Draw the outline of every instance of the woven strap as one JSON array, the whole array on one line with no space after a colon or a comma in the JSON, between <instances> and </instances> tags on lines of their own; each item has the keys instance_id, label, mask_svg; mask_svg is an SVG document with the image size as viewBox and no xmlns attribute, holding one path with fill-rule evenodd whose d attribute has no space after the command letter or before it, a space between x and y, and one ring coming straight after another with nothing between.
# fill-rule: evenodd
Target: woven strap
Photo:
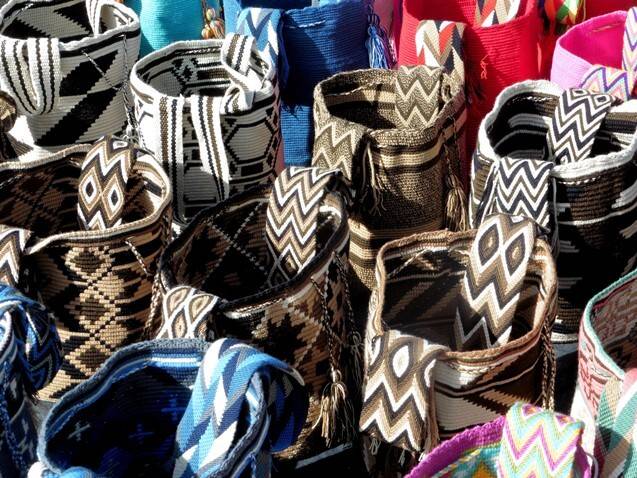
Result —
<instances>
[{"instance_id":1,"label":"woven strap","mask_svg":"<svg viewBox=\"0 0 637 478\"><path fill-rule=\"evenodd\" d=\"M631 97L637 82L637 8L634 7L628 10L624 29L622 53L622 67L621 69L600 65L593 65L584 76L581 85L582 88L595 93L606 93L627 102Z\"/></svg>"},{"instance_id":2,"label":"woven strap","mask_svg":"<svg viewBox=\"0 0 637 478\"><path fill-rule=\"evenodd\" d=\"M220 299L215 295L201 292L194 288L187 286L178 286L165 293L163 297L162 308L162 326L156 338L195 338L213 340L215 335L213 331L212 316L215 307L220 303Z\"/></svg>"},{"instance_id":3,"label":"woven strap","mask_svg":"<svg viewBox=\"0 0 637 478\"><path fill-rule=\"evenodd\" d=\"M536 228L531 220L517 216L498 214L489 217L480 225L470 251L466 272L461 284L461 294L454 324L455 344L457 350L479 350L501 345L508 340L536 237Z\"/></svg>"},{"instance_id":4,"label":"woven strap","mask_svg":"<svg viewBox=\"0 0 637 478\"><path fill-rule=\"evenodd\" d=\"M94 35L97 35L101 33L101 20L102 10L105 5L109 3L116 5L112 0L86 0L86 5L89 23Z\"/></svg>"},{"instance_id":5,"label":"woven strap","mask_svg":"<svg viewBox=\"0 0 637 478\"><path fill-rule=\"evenodd\" d=\"M277 71L278 80L282 89L287 82L288 70L288 66L281 34L283 25L282 16L284 10L266 8L250 7L240 11L237 20L237 33L245 35L254 38L258 48L268 63L272 66L274 71Z\"/></svg>"},{"instance_id":6,"label":"woven strap","mask_svg":"<svg viewBox=\"0 0 637 478\"><path fill-rule=\"evenodd\" d=\"M266 242L276 262L272 270L271 284L288 280L308 265L317 252L317 233L320 209L327 194L334 190L344 191L344 185L340 171L315 168L291 167L284 170L277 178L272 189L268 203L265 232Z\"/></svg>"},{"instance_id":7,"label":"woven strap","mask_svg":"<svg viewBox=\"0 0 637 478\"><path fill-rule=\"evenodd\" d=\"M442 67L460 84L464 84L465 80L465 72L463 54L463 40L466 24L458 22L431 20L422 20L418 26L416 33L416 51L420 60L427 66L434 67Z\"/></svg>"},{"instance_id":8,"label":"woven strap","mask_svg":"<svg viewBox=\"0 0 637 478\"><path fill-rule=\"evenodd\" d=\"M27 242L31 236L31 232L24 229L4 226L0 224L0 282L13 287L18 287L21 269L20 268L22 257L25 251Z\"/></svg>"},{"instance_id":9,"label":"woven strap","mask_svg":"<svg viewBox=\"0 0 637 478\"><path fill-rule=\"evenodd\" d=\"M476 3L474 25L485 27L496 25L508 22L514 19L519 15L520 11L521 0L478 0Z\"/></svg>"},{"instance_id":10,"label":"woven strap","mask_svg":"<svg viewBox=\"0 0 637 478\"><path fill-rule=\"evenodd\" d=\"M0 77L3 87L16 101L20 113L26 115L41 115L51 112L57 105L60 94L60 85L61 79L59 42L58 38L31 38L24 40L4 37L0 44L0 60L3 66L0 70Z\"/></svg>"},{"instance_id":11,"label":"woven strap","mask_svg":"<svg viewBox=\"0 0 637 478\"><path fill-rule=\"evenodd\" d=\"M430 125L438 116L440 112L442 79L443 72L442 68L431 69L415 66L409 67L401 66L396 74L395 87L395 98L396 128L424 128Z\"/></svg>"}]
</instances>

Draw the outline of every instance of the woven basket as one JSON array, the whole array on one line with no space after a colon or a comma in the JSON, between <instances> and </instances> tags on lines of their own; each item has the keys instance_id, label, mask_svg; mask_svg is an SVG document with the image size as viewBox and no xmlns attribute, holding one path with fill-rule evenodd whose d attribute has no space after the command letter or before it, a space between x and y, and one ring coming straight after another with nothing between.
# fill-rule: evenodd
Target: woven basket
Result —
<instances>
[{"instance_id":1,"label":"woven basket","mask_svg":"<svg viewBox=\"0 0 637 478\"><path fill-rule=\"evenodd\" d=\"M634 312L637 301L637 271L633 271L590 299L583 316L578 347L579 356L577 384L571 414L585 422L584 448L596 458L603 476L629 476L637 465L637 447L633 432L637 419L635 411L637 402L636 345L637 319Z\"/></svg>"},{"instance_id":2,"label":"woven basket","mask_svg":"<svg viewBox=\"0 0 637 478\"><path fill-rule=\"evenodd\" d=\"M462 87L441 70L419 67L412 70L389 71L376 69L342 73L320 83L315 90L315 139L313 161L315 166L341 169L354 186L356 201L350 220L351 236L350 259L354 273L353 288L356 309L364 312L374 280L374 269L378 251L386 242L420 232L460 227L464 213L464 200L454 205L453 193L460 194L457 177L464 148L466 113ZM424 100L433 95L433 100Z\"/></svg>"},{"instance_id":3,"label":"woven basket","mask_svg":"<svg viewBox=\"0 0 637 478\"><path fill-rule=\"evenodd\" d=\"M3 267L0 271L1 281L15 284L28 295L39 300L55 315L64 350L64 364L52 383L40 393L43 398L58 398L66 391L90 376L116 348L140 340L149 315L153 278L161 252L168 238L171 215L171 194L167 176L151 156L122 141L106 138L92 146L76 146L41 160L28 162L8 161L0 163L0 248ZM118 159L124 159L127 178L121 179ZM114 202L119 207L111 211Z\"/></svg>"},{"instance_id":4,"label":"woven basket","mask_svg":"<svg viewBox=\"0 0 637 478\"><path fill-rule=\"evenodd\" d=\"M17 102L19 114L24 115L24 123L19 123L14 132L17 139L33 148L32 155L41 155L50 150L79 143L90 143L107 134L117 134L125 129L127 118L125 99L128 75L138 56L140 36L139 20L132 10L112 0L11 0L0 11L0 84Z\"/></svg>"},{"instance_id":5,"label":"woven basket","mask_svg":"<svg viewBox=\"0 0 637 478\"><path fill-rule=\"evenodd\" d=\"M268 182L274 177L274 169L280 145L279 104L278 89L273 70L263 59L252 38L238 35L229 35L225 40L206 40L176 43L148 55L136 64L131 75L131 84L135 99L137 129L140 137L140 143L154 153L157 160L163 164L172 182L176 221L183 226L198 212L252 186Z\"/></svg>"},{"instance_id":6,"label":"woven basket","mask_svg":"<svg viewBox=\"0 0 637 478\"><path fill-rule=\"evenodd\" d=\"M555 318L557 282L554 262L548 244L539 238L530 243L528 266L521 280L508 339L489 348L461 350L454 343L457 309L462 300L461 291L476 233L474 229L466 232L438 232L418 234L386 244L379 253L377 265L377 287L372 297L365 341L365 378L361 430L379 441L391 444L413 453L429 452L437 444L470 427L494 420L519 401L550 407L553 399L554 358L550 342L550 328Z\"/></svg>"},{"instance_id":7,"label":"woven basket","mask_svg":"<svg viewBox=\"0 0 637 478\"><path fill-rule=\"evenodd\" d=\"M318 211L315 233L309 233L312 220L294 226L315 242L315 253L302 269L296 269L287 279L278 275L283 264L278 246L273 246L266 233L276 197L292 198L297 191L313 181L316 168L291 168L278 177L275 187L277 195L270 185L254 188L200 213L168 247L160 260L160 289L163 294L162 321L158 337L234 337L248 342L293 366L303 377L310 401L307 420L298 441L284 453L285 458L296 458L321 451L326 446L321 425L321 402L339 374L345 381L347 328L350 312L346 279L348 234L346 209L340 195L331 192L322 199L307 200L306 205L279 215L281 231L286 231L286 224L298 221L301 209ZM299 174L305 177L303 186L296 181ZM315 188L314 192L321 194L322 188ZM298 251L298 246L287 244Z\"/></svg>"}]
</instances>

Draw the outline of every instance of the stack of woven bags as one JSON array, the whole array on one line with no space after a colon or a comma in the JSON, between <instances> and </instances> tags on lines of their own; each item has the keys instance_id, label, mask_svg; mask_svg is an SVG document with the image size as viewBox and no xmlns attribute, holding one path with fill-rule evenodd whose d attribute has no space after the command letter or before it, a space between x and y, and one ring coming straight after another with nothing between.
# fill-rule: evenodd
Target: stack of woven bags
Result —
<instances>
[{"instance_id":1,"label":"stack of woven bags","mask_svg":"<svg viewBox=\"0 0 637 478\"><path fill-rule=\"evenodd\" d=\"M316 477L331 473L356 477L637 477L637 100L637 7L629 0L147 0L0 0L0 478L231 477Z\"/></svg>"}]
</instances>

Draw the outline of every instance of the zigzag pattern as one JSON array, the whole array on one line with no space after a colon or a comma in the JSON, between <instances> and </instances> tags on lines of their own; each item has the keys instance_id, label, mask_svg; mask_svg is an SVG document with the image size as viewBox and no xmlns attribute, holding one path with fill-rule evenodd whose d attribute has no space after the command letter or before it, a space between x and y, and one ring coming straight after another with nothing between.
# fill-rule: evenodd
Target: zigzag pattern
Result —
<instances>
[{"instance_id":1,"label":"zigzag pattern","mask_svg":"<svg viewBox=\"0 0 637 478\"><path fill-rule=\"evenodd\" d=\"M28 240L31 236L31 232L20 228L8 228L4 226L0 226L0 282L16 288L19 284L20 270L20 261Z\"/></svg>"},{"instance_id":2,"label":"zigzag pattern","mask_svg":"<svg viewBox=\"0 0 637 478\"><path fill-rule=\"evenodd\" d=\"M584 76L581 85L582 88L592 93L606 93L622 100L626 101L631 98L634 84L634 78L629 75L627 71L599 65L594 65Z\"/></svg>"},{"instance_id":3,"label":"zigzag pattern","mask_svg":"<svg viewBox=\"0 0 637 478\"><path fill-rule=\"evenodd\" d=\"M425 128L437 117L439 110L439 99L442 69L438 68L431 70L422 67L410 67L400 66L396 79L395 100L396 123L398 127L413 128Z\"/></svg>"},{"instance_id":4,"label":"zigzag pattern","mask_svg":"<svg viewBox=\"0 0 637 478\"><path fill-rule=\"evenodd\" d=\"M456 346L458 350L462 350L490 348L504 342L508 339L536 236L535 226L533 222L523 217L498 214L490 216L480 225L470 252L469 261L461 288L461 298L454 323Z\"/></svg>"},{"instance_id":5,"label":"zigzag pattern","mask_svg":"<svg viewBox=\"0 0 637 478\"><path fill-rule=\"evenodd\" d=\"M504 426L498 459L498 478L530 478L534 477L553 478L567 478L574 476L575 454L581 442L581 437L583 430L583 424L570 417L539 408L532 405L515 404L509 412Z\"/></svg>"},{"instance_id":6,"label":"zigzag pattern","mask_svg":"<svg viewBox=\"0 0 637 478\"><path fill-rule=\"evenodd\" d=\"M604 119L613 104L613 97L607 94L593 94L581 89L569 89L562 92L548 131L548 144L556 164L565 164L575 162L587 158L591 153L597 132L601 126Z\"/></svg>"},{"instance_id":7,"label":"zigzag pattern","mask_svg":"<svg viewBox=\"0 0 637 478\"><path fill-rule=\"evenodd\" d=\"M444 67L449 74L461 84L464 84L465 74L463 55L463 38L466 24L458 22L431 20L422 20L417 28L415 41L417 54L422 61L424 65L432 67Z\"/></svg>"},{"instance_id":8,"label":"zigzag pattern","mask_svg":"<svg viewBox=\"0 0 637 478\"><path fill-rule=\"evenodd\" d=\"M505 23L515 18L518 14L520 7L520 0L477 0L476 5L475 18L474 25L485 27Z\"/></svg>"},{"instance_id":9,"label":"zigzag pattern","mask_svg":"<svg viewBox=\"0 0 637 478\"><path fill-rule=\"evenodd\" d=\"M635 74L637 74L637 7L632 7L627 12L627 16L624 30L622 54L622 68L634 78Z\"/></svg>"},{"instance_id":10,"label":"zigzag pattern","mask_svg":"<svg viewBox=\"0 0 637 478\"><path fill-rule=\"evenodd\" d=\"M272 270L275 283L280 279L287 280L304 268L314 256L316 251L316 232L318 225L319 209L326 193L339 187L341 174L339 170L327 170L316 168L291 167L283 171L278 177L272 189L267 209L266 226L266 239L271 252L277 259L277 264Z\"/></svg>"},{"instance_id":11,"label":"zigzag pattern","mask_svg":"<svg viewBox=\"0 0 637 478\"><path fill-rule=\"evenodd\" d=\"M78 215L80 222L86 230L104 230L120 225L123 219L123 213L126 201L126 185L135 159L135 155L132 145L122 140L112 137L106 137L96 143L88 153L83 163L79 181Z\"/></svg>"},{"instance_id":12,"label":"zigzag pattern","mask_svg":"<svg viewBox=\"0 0 637 478\"><path fill-rule=\"evenodd\" d=\"M259 49L265 58L274 68L278 68L279 44L278 26L281 20L281 10L253 7L243 9L240 13L237 19L237 33L244 35L255 37Z\"/></svg>"},{"instance_id":13,"label":"zigzag pattern","mask_svg":"<svg viewBox=\"0 0 637 478\"><path fill-rule=\"evenodd\" d=\"M188 286L179 286L170 290L164 295L162 307L162 327L157 336L159 338L197 338L209 340L213 340L214 336L209 329L209 321L210 315L219 301L218 297L211 294L199 292L195 289Z\"/></svg>"}]
</instances>

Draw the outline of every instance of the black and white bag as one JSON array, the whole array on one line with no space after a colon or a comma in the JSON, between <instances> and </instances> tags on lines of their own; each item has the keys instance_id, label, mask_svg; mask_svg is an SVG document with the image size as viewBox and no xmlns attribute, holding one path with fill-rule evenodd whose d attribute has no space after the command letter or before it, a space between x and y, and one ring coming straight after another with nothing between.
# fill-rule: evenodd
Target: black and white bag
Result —
<instances>
[{"instance_id":1,"label":"black and white bag","mask_svg":"<svg viewBox=\"0 0 637 478\"><path fill-rule=\"evenodd\" d=\"M72 144L93 142L103 136L124 131L127 121L125 99L129 73L138 56L140 41L140 26L138 17L131 9L113 0L10 0L0 11L0 86L15 99L20 118L12 133L16 139L34 148L27 156L35 158L41 150L56 150Z\"/></svg>"},{"instance_id":2,"label":"black and white bag","mask_svg":"<svg viewBox=\"0 0 637 478\"><path fill-rule=\"evenodd\" d=\"M178 42L147 55L135 65L131 74L131 86L135 101L135 114L140 143L155 154L165 167L172 182L176 225L183 225L198 212L254 185L266 183L273 178L280 145L279 94L274 70L257 49L254 38L230 33L224 40L203 40Z\"/></svg>"}]
</instances>

